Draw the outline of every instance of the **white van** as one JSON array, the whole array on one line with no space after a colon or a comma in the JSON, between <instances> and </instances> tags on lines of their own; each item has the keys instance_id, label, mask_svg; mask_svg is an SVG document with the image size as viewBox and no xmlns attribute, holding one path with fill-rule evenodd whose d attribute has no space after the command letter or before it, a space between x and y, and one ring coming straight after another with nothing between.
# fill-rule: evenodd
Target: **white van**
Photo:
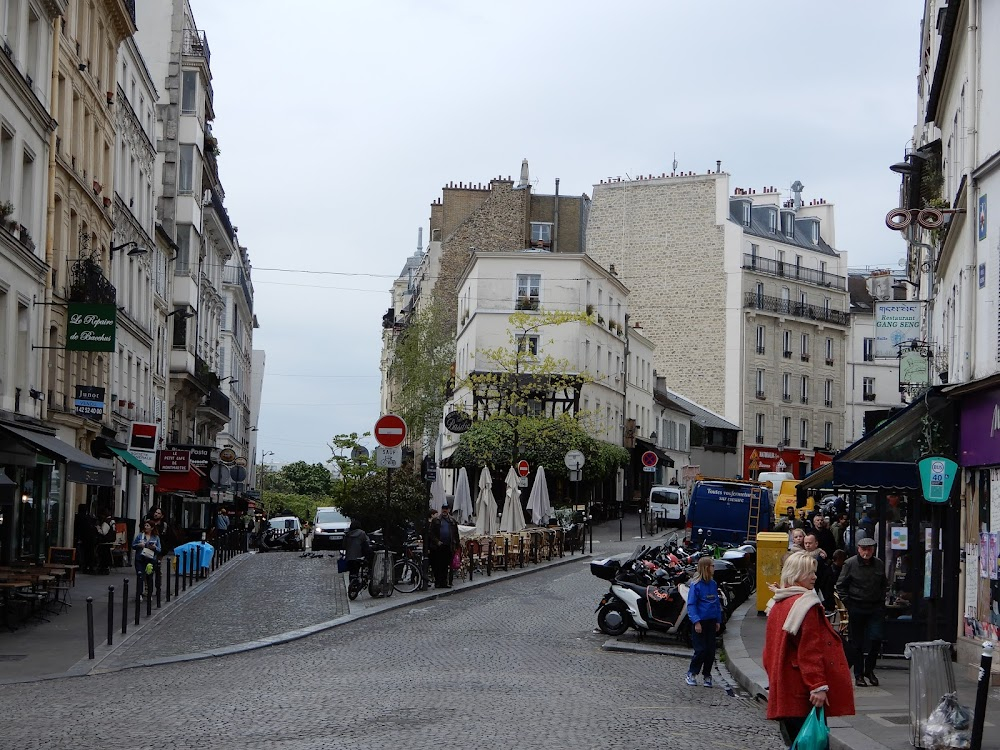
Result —
<instances>
[{"instance_id":1,"label":"white van","mask_svg":"<svg viewBox=\"0 0 1000 750\"><path fill-rule=\"evenodd\" d=\"M776 497L780 491L783 481L788 480L794 480L794 475L790 472L785 471L779 472L760 472L757 477L756 481L772 488L772 496Z\"/></svg>"},{"instance_id":2,"label":"white van","mask_svg":"<svg viewBox=\"0 0 1000 750\"><path fill-rule=\"evenodd\" d=\"M668 525L674 525L683 526L687 508L687 499L686 490L682 487L674 485L655 485L650 489L649 500L649 512L651 523L658 527Z\"/></svg>"}]
</instances>

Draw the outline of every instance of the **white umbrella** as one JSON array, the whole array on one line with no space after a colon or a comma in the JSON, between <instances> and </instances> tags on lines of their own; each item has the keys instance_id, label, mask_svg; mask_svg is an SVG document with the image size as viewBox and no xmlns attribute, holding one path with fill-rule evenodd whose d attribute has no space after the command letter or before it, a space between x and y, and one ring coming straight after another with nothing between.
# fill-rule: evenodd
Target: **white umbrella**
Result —
<instances>
[{"instance_id":1,"label":"white umbrella","mask_svg":"<svg viewBox=\"0 0 1000 750\"><path fill-rule=\"evenodd\" d=\"M431 487L429 506L431 510L438 511L446 504L446 496L443 484L441 470L439 469L435 479Z\"/></svg>"},{"instance_id":2,"label":"white umbrella","mask_svg":"<svg viewBox=\"0 0 1000 750\"><path fill-rule=\"evenodd\" d=\"M532 511L532 519L533 523L540 526L544 526L547 522L552 512L552 509L547 488L544 470L544 467L539 467L537 471L535 481L530 494L527 509Z\"/></svg>"},{"instance_id":3,"label":"white umbrella","mask_svg":"<svg viewBox=\"0 0 1000 750\"><path fill-rule=\"evenodd\" d=\"M520 490L517 484L518 476L513 466L511 466L506 477L506 486L505 501L500 523L500 531L511 533L517 533L524 529L526 525L520 501Z\"/></svg>"},{"instance_id":4,"label":"white umbrella","mask_svg":"<svg viewBox=\"0 0 1000 750\"><path fill-rule=\"evenodd\" d=\"M462 467L459 472L454 499L454 505L452 512L458 523L462 523L473 515L473 509L467 471L465 467Z\"/></svg>"},{"instance_id":5,"label":"white umbrella","mask_svg":"<svg viewBox=\"0 0 1000 750\"><path fill-rule=\"evenodd\" d=\"M478 485L479 490L476 502L476 512L475 535L491 536L498 531L497 516L497 506L492 493L492 480L489 468L484 466L481 472Z\"/></svg>"}]
</instances>

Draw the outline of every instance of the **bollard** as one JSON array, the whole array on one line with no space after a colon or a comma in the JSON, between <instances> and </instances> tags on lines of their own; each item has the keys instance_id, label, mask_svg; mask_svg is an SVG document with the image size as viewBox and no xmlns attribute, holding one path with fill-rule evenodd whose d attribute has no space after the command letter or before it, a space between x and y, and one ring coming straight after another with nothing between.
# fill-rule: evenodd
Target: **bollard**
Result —
<instances>
[{"instance_id":1,"label":"bollard","mask_svg":"<svg viewBox=\"0 0 1000 750\"><path fill-rule=\"evenodd\" d=\"M983 737L985 715L989 690L993 652L994 647L992 642L984 640L977 686L977 694L973 722L971 742L970 746L971 750L981 750Z\"/></svg>"},{"instance_id":2,"label":"bollard","mask_svg":"<svg viewBox=\"0 0 1000 750\"><path fill-rule=\"evenodd\" d=\"M171 600L171 576L172 560L167 557L166 574L166 601L168 604Z\"/></svg>"},{"instance_id":3,"label":"bollard","mask_svg":"<svg viewBox=\"0 0 1000 750\"><path fill-rule=\"evenodd\" d=\"M506 537L504 537L504 572L508 571L509 567L509 539Z\"/></svg>"},{"instance_id":4,"label":"bollard","mask_svg":"<svg viewBox=\"0 0 1000 750\"><path fill-rule=\"evenodd\" d=\"M107 645L113 645L114 617L114 586L108 586L108 593L107 626Z\"/></svg>"},{"instance_id":5,"label":"bollard","mask_svg":"<svg viewBox=\"0 0 1000 750\"><path fill-rule=\"evenodd\" d=\"M88 648L88 658L92 660L95 658L94 643L93 601L93 597L87 597L86 601L87 607Z\"/></svg>"},{"instance_id":6,"label":"bollard","mask_svg":"<svg viewBox=\"0 0 1000 750\"><path fill-rule=\"evenodd\" d=\"M144 577L144 588L146 592L145 600L146 604L146 618L150 617L152 612L152 596L153 582L151 574L146 574Z\"/></svg>"},{"instance_id":7,"label":"bollard","mask_svg":"<svg viewBox=\"0 0 1000 750\"><path fill-rule=\"evenodd\" d=\"M523 568L525 563L524 546L524 542L523 537L519 536L518 541L519 541L518 558L518 567Z\"/></svg>"},{"instance_id":8,"label":"bollard","mask_svg":"<svg viewBox=\"0 0 1000 750\"><path fill-rule=\"evenodd\" d=\"M128 593L129 583L128 578L124 578L123 581L122 604L121 623L121 631L123 635L127 634L128 608Z\"/></svg>"},{"instance_id":9,"label":"bollard","mask_svg":"<svg viewBox=\"0 0 1000 750\"><path fill-rule=\"evenodd\" d=\"M141 588L137 586L137 590L134 599L134 625L139 627L140 621L140 613L141 595L138 589Z\"/></svg>"},{"instance_id":10,"label":"bollard","mask_svg":"<svg viewBox=\"0 0 1000 750\"><path fill-rule=\"evenodd\" d=\"M487 558L487 575L489 578L492 574L493 541L493 539L491 538L487 540L487 547L488 551Z\"/></svg>"},{"instance_id":11,"label":"bollard","mask_svg":"<svg viewBox=\"0 0 1000 750\"><path fill-rule=\"evenodd\" d=\"M182 585L182 591L186 591L187 580L186 576L187 568L187 550L178 557L179 570L178 571L178 578L180 578Z\"/></svg>"}]
</instances>

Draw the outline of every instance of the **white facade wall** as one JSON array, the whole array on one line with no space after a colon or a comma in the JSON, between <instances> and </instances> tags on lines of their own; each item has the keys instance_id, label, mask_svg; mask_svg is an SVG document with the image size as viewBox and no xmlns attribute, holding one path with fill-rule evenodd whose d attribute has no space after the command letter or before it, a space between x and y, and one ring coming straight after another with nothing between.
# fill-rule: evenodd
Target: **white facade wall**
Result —
<instances>
[{"instance_id":1,"label":"white facade wall","mask_svg":"<svg viewBox=\"0 0 1000 750\"><path fill-rule=\"evenodd\" d=\"M847 381L848 391L845 442L849 444L860 439L864 433L864 412L872 410L885 410L902 406L898 389L899 375L898 359L865 359L865 339L874 340L875 334L874 316L869 312L852 311L848 342ZM865 398L865 378L870 378L874 385L872 390L875 398Z\"/></svg>"},{"instance_id":2,"label":"white facade wall","mask_svg":"<svg viewBox=\"0 0 1000 750\"><path fill-rule=\"evenodd\" d=\"M690 415L680 411L654 403L654 415L653 428L656 434L655 443L674 460L674 468L657 465L657 483L668 484L673 480L682 485L680 469L691 464L690 431Z\"/></svg>"},{"instance_id":3,"label":"white facade wall","mask_svg":"<svg viewBox=\"0 0 1000 750\"><path fill-rule=\"evenodd\" d=\"M254 487L259 487L257 474L258 466L256 459L258 445L260 409L265 367L266 355L264 350L254 349L251 356L250 412L253 423L249 428L249 455L254 458L250 463L250 474L247 486Z\"/></svg>"}]
</instances>

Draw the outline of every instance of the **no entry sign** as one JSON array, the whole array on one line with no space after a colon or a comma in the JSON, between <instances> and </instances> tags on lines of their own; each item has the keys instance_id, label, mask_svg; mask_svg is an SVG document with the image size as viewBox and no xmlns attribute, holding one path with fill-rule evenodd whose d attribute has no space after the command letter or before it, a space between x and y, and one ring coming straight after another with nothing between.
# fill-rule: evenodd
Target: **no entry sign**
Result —
<instances>
[{"instance_id":1,"label":"no entry sign","mask_svg":"<svg viewBox=\"0 0 1000 750\"><path fill-rule=\"evenodd\" d=\"M393 414L388 414L379 418L375 425L374 432L375 438L379 445L389 448L399 447L404 441L406 436L406 424L402 418Z\"/></svg>"},{"instance_id":2,"label":"no entry sign","mask_svg":"<svg viewBox=\"0 0 1000 750\"><path fill-rule=\"evenodd\" d=\"M528 461L523 459L517 463L517 470L518 474L522 477L528 477L530 469Z\"/></svg>"}]
</instances>

